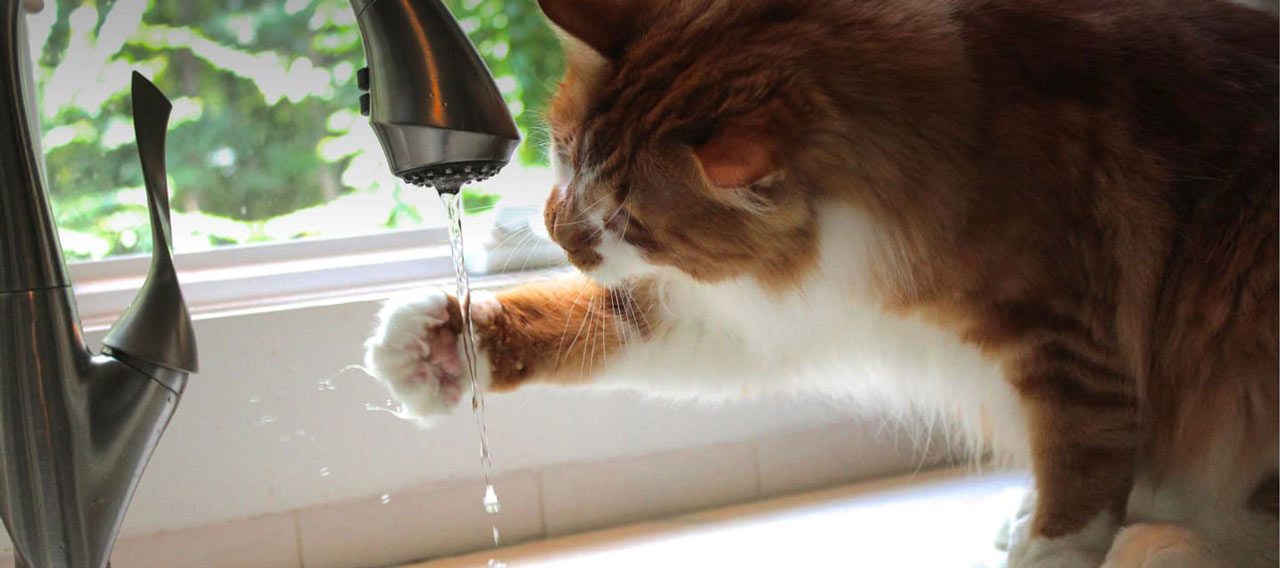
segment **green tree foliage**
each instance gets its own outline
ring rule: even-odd
[[[341,216],[344,201],[361,194],[386,196],[386,208],[364,231],[411,226],[421,221],[422,214],[390,177],[365,120],[358,115],[355,71],[365,63],[354,15],[346,0],[234,0],[222,3],[193,0],[60,0],[30,20],[39,86],[46,157],[64,247],[71,258],[90,258],[147,251],[146,215],[129,109],[129,72],[136,69],[151,78],[175,103],[167,144],[172,203],[182,225],[195,228],[178,249],[314,235],[298,212],[326,208]],[[525,168],[546,165],[539,119],[562,68],[558,42],[532,0],[446,0],[486,60],[528,141],[518,155]],[[472,210],[491,206],[497,197],[477,188],[467,195]]]

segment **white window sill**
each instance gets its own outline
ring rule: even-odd
[[[413,565],[404,568],[457,568],[486,565],[490,558],[515,566],[534,567],[643,566],[1002,566],[1004,554],[995,539],[1021,502],[1027,482],[1025,474],[1010,472],[974,476],[969,468],[924,473],[858,483],[852,485],[571,536],[531,542],[510,547]]]
[[[196,319],[369,299],[424,285],[452,285],[455,273],[445,228],[428,228],[356,237],[251,245],[176,255],[175,262],[188,308]],[[562,251],[537,230],[536,210],[508,209],[466,219],[465,232],[468,264],[476,287],[490,287],[555,276],[568,271]],[[147,255],[71,264],[70,269],[83,326],[89,331],[107,328],[134,298],[143,281],[151,259]]]

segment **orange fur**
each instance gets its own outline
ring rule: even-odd
[[[555,191],[546,209],[550,234],[582,269],[599,266],[601,229],[582,222],[594,204],[608,210],[604,230],[617,232],[649,262],[709,283],[749,277],[783,291],[817,267],[817,211],[831,203],[851,204],[882,223],[897,255],[893,272],[869,275],[886,312],[924,316],[1000,361],[1029,412],[1034,470],[1041,493],[1033,529],[1038,537],[1074,534],[1100,513],[1120,514],[1139,468],[1163,477],[1203,474],[1208,462],[1242,484],[1274,484],[1277,420],[1277,29],[1270,16],[1210,0],[1055,1],[985,0],[958,2],[795,0],[699,0],[627,2],[626,20],[591,12],[602,2],[543,1],[549,13],[574,39],[568,74],[550,113],[559,158],[579,173]],[[496,364],[495,386],[512,389],[529,377],[578,381],[619,348],[630,333],[647,333],[661,315],[641,292],[622,309],[598,284],[527,287],[501,296],[506,315],[485,334]],[[595,345],[573,341],[569,328],[602,330]],[[1274,489],[1252,499],[1274,512]],[[767,116],[742,128],[740,117]]]

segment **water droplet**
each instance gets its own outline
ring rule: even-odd
[[[394,401],[388,399],[386,402],[388,406],[384,406],[373,403],[366,403],[365,408],[367,411],[378,412],[385,412],[403,418],[403,411],[399,406],[394,404]]]
[[[318,382],[317,386],[317,390],[322,391],[332,391],[336,390],[336,386],[333,383],[331,379],[326,379]]]
[[[495,559],[490,559],[487,565],[491,568],[507,568],[507,565],[504,563]]]
[[[495,491],[493,485],[489,483],[486,487],[483,503],[485,509],[488,514],[495,514],[499,512],[501,508],[501,506]]]
[[[256,425],[260,427],[277,422],[278,422],[279,418],[275,416],[268,415],[260,417],[256,422]]]
[[[492,530],[494,546],[497,547],[499,544],[499,533],[498,529],[495,524],[494,526],[491,526]]]
[[[380,496],[380,500],[381,504],[385,505],[389,503],[391,500],[391,495],[385,493]]]
[[[287,433],[280,436],[279,441],[282,443],[287,443],[291,441],[292,437],[288,434]]]
[[[330,468],[326,467],[321,467],[318,472],[320,477],[329,477],[331,474]]]
[[[261,402],[261,397],[258,395],[253,395],[248,398],[248,402],[252,404],[256,404]]]
[[[294,431],[294,434],[298,436],[303,436],[307,434],[307,431],[304,429],[298,429]]]

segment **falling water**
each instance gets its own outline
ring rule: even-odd
[[[465,264],[461,219],[462,215],[462,200],[460,187],[439,187],[440,195],[445,207],[449,222],[448,226],[456,276],[457,294],[463,320],[463,350],[472,388],[472,408],[475,416],[481,443],[481,463],[486,486],[482,503],[487,513],[492,515],[498,513],[501,506],[491,481],[491,463],[485,419],[485,406],[483,392],[477,378],[476,356],[476,347],[470,309],[471,301],[469,280]],[[499,543],[498,531],[495,524],[492,528],[495,548]],[[501,564],[490,561],[491,566],[497,566]]]

